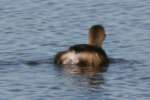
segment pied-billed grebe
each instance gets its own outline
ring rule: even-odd
[[[54,62],[57,64],[61,64],[63,65],[68,64],[66,65],[72,64],[80,66],[98,66],[107,65],[109,62],[108,58],[105,52],[102,48],[103,40],[104,42],[105,36],[106,36],[104,27],[100,25],[94,25],[90,28],[89,33],[88,39],[89,43],[87,44],[79,44],[71,46],[68,50],[57,53],[54,59]]]

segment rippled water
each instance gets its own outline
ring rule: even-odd
[[[75,0],[0,0],[0,100],[73,100],[150,100],[150,61],[149,62],[150,54],[150,6],[150,0]],[[83,43],[87,43],[87,36],[88,28],[94,24],[103,24],[107,32],[107,37],[104,44],[104,47],[110,58],[113,59],[113,63],[109,65],[107,72],[102,73],[100,72],[92,74],[73,74],[53,64],[52,61],[53,57],[58,51],[63,50],[72,44]]]

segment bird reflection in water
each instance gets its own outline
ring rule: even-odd
[[[99,67],[87,66],[83,67],[75,65],[63,65],[62,68],[65,72],[69,73],[74,76],[70,78],[74,79],[73,80],[73,84],[75,84],[79,86],[80,87],[87,87],[87,89],[88,89],[93,92],[93,91],[97,91],[97,90],[101,84],[104,84],[104,80],[103,73],[107,71],[108,66]],[[74,78],[75,77],[77,78]]]
[[[84,66],[70,65],[64,65],[62,66],[64,70],[72,74],[82,74],[91,75],[95,75],[99,72],[106,72],[107,70],[107,66],[100,67],[98,66]]]

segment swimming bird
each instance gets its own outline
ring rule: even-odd
[[[102,47],[103,42],[106,36],[104,27],[101,25],[94,25],[89,29],[88,38],[88,44],[77,44],[70,47],[67,50],[59,52],[55,55],[54,59],[54,63],[62,65],[70,65],[85,66],[83,67],[88,66],[94,66],[98,67],[106,65],[108,65],[109,61],[108,57],[107,55]]]

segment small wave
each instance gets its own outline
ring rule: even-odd
[[[47,58],[49,59],[45,59],[33,60],[26,60],[22,61],[22,63],[28,65],[33,66],[43,64],[52,64],[53,63],[53,59],[51,58]]]
[[[129,60],[121,58],[108,58],[110,59],[110,63],[113,64],[140,64],[142,63],[136,60]]]
[[[51,58],[46,58],[48,59],[44,59],[32,60],[25,60],[11,61],[2,61],[1,59],[0,64],[1,65],[16,65],[23,64],[35,66],[35,65],[44,64],[45,63],[46,64],[47,63],[52,64],[53,63],[53,59]]]
[[[0,65],[18,65],[19,63],[18,62],[10,61],[0,61]]]

